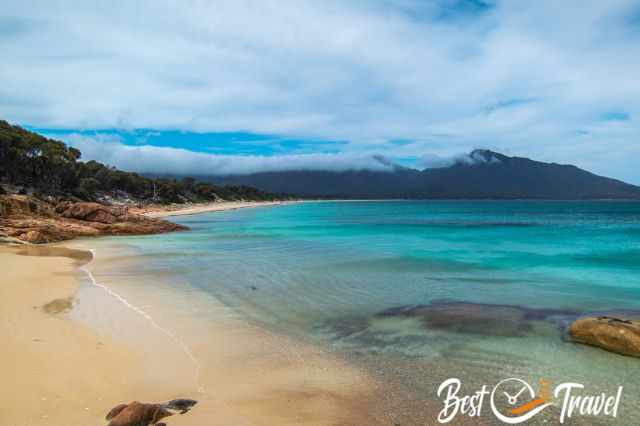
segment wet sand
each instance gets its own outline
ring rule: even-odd
[[[5,344],[0,361],[0,372],[4,380],[0,393],[3,403],[0,418],[1,425],[59,425],[104,423],[104,414],[115,405],[133,400],[156,402],[181,397],[195,398],[200,402],[190,413],[165,419],[172,425],[360,425],[393,424],[382,406],[382,386],[365,372],[313,346],[271,333],[246,323],[219,306],[220,315],[213,321],[182,314],[173,304],[210,311],[215,303],[204,295],[185,296],[169,287],[148,294],[147,287],[124,282],[115,289],[90,281],[80,267],[88,269],[109,268],[108,262],[87,264],[87,252],[50,246],[29,248],[0,248],[0,266],[5,278],[0,286],[0,336]]]
[[[64,319],[63,315],[70,307],[70,299],[78,285],[77,265],[86,257],[86,253],[63,250],[21,247],[17,248],[0,247],[0,268],[2,275],[0,282],[0,337],[3,348],[0,354],[0,398],[2,405],[0,412],[0,424],[13,426],[32,425],[60,425],[101,424],[104,420],[104,409],[115,400],[133,398],[138,392],[140,380],[139,370],[142,360],[139,354],[105,336],[98,335],[81,325]],[[31,256],[39,253],[45,256]]]

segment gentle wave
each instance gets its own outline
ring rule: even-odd
[[[196,370],[196,377],[198,381],[198,392],[204,393],[205,391],[204,387],[199,384],[201,365],[188,346],[173,333],[158,324],[153,317],[143,310],[133,304],[124,297],[105,285],[99,283],[88,268],[88,264],[79,267],[86,274],[93,286],[100,288],[131,310],[144,318],[152,326],[178,344],[193,364]],[[96,257],[94,249],[89,249],[93,260]]]

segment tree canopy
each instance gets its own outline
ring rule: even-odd
[[[218,199],[233,200],[270,200],[278,198],[275,194],[270,194],[248,186],[220,186],[187,177],[181,179],[169,178],[152,179],[133,172],[126,172],[95,161],[80,161],[81,155],[80,151],[65,144],[0,120],[0,182],[29,188],[44,194],[56,196],[74,196],[84,200],[94,200],[101,195],[120,195],[143,201],[153,201],[161,203],[175,203],[209,201]]]

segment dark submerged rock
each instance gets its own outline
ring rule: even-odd
[[[542,321],[554,317],[559,319],[578,316],[577,312],[566,310],[530,308],[518,305],[489,304],[443,300],[439,300],[426,305],[415,305],[395,307],[379,313],[377,317],[412,317],[420,319],[427,328],[438,329],[456,333],[487,335],[511,337],[520,337],[531,331],[533,327],[532,321]]]

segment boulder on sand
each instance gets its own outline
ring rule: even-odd
[[[184,414],[190,411],[198,402],[190,399],[175,399],[168,402],[159,404],[155,403],[142,403],[135,401],[128,404],[120,404],[110,410],[106,417],[109,422],[107,426],[148,426],[155,425],[158,426],[166,424],[158,422],[162,419],[171,416],[177,413]]]
[[[115,407],[107,414],[106,418],[109,422],[108,426],[145,426],[156,425],[162,419],[174,414],[166,409],[160,404],[145,404],[135,401],[129,404],[121,404]]]
[[[576,342],[598,347],[606,350],[624,355],[640,357],[640,321],[608,316],[589,316],[578,319],[570,325],[568,332],[571,339]]]

